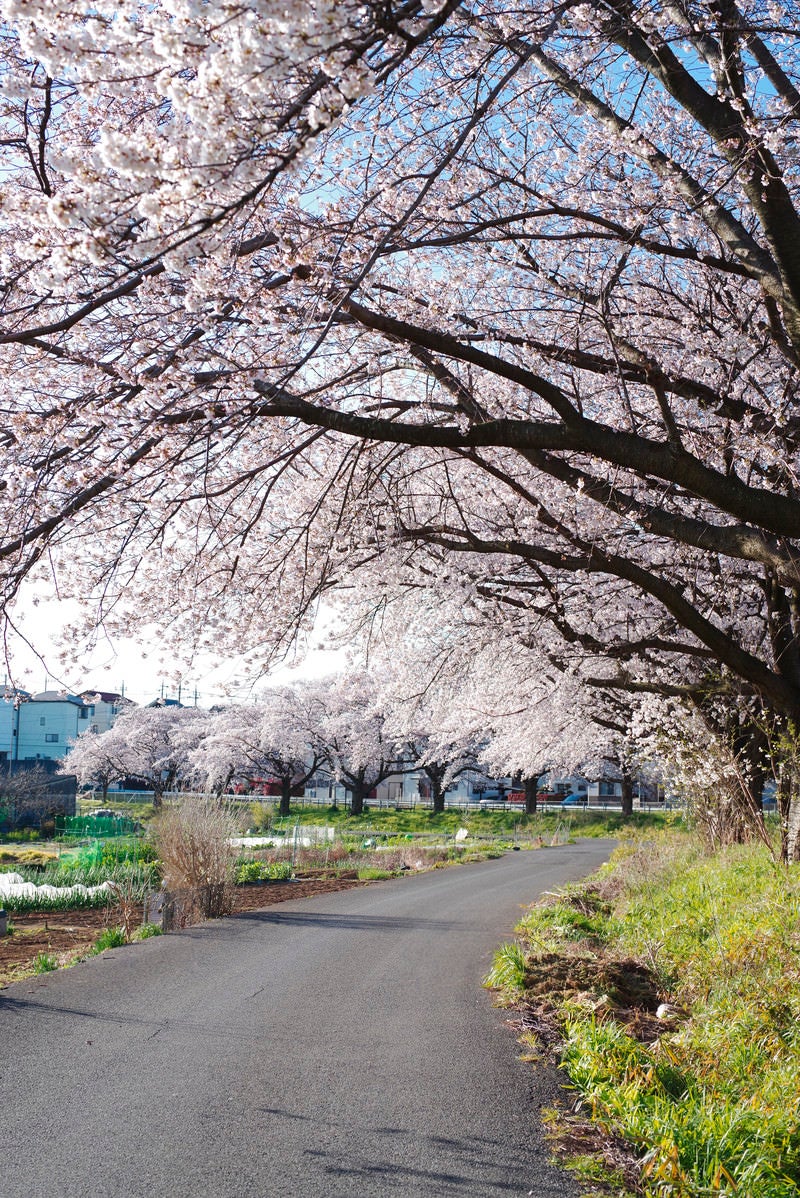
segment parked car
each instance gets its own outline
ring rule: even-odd
[[[588,796],[586,793],[574,792],[565,796],[562,801],[562,806],[578,806],[576,805],[586,806],[588,802]]]

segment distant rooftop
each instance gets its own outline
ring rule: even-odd
[[[106,703],[113,704],[131,704],[134,702],[118,692],[107,692],[94,689],[90,687],[81,692],[80,696],[83,701],[88,703],[99,700]]]
[[[133,702],[115,692],[102,692],[89,688],[79,694],[70,693],[63,690],[49,690],[37,693],[32,696],[28,695],[24,692],[14,692],[36,702],[69,702],[81,706],[90,705],[94,702],[100,701],[112,704],[125,704]]]

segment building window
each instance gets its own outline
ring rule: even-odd
[[[59,739],[59,733],[45,733],[45,743],[58,743]]]
[[[46,721],[45,717],[41,716],[39,720],[39,723],[41,727],[45,726]]]

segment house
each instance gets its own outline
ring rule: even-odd
[[[0,693],[0,769],[7,768],[9,763],[16,759],[16,748],[18,709],[21,702],[29,700],[30,696],[28,692],[5,686]]]
[[[0,702],[0,763],[32,765],[60,760],[68,753],[70,744],[83,731],[103,732],[111,727],[123,706],[131,703],[120,694],[88,689],[80,694],[51,690],[32,695],[7,689]]]
[[[598,780],[590,781],[587,789],[589,805],[622,804],[622,781],[605,777]]]

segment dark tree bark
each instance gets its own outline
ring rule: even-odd
[[[350,811],[351,815],[359,815],[363,814],[366,789],[364,785],[363,780],[351,779],[348,785],[351,797]]]
[[[431,791],[432,809],[434,814],[443,812],[445,808],[445,788],[443,784],[447,766],[439,763],[432,762],[421,767],[431,783]]]
[[[281,794],[278,812],[279,816],[288,816],[290,813],[290,806],[292,787],[292,778],[284,775],[281,779]]]
[[[535,814],[537,810],[537,800],[539,785],[539,775],[524,778],[525,804],[525,810],[526,814]]]

